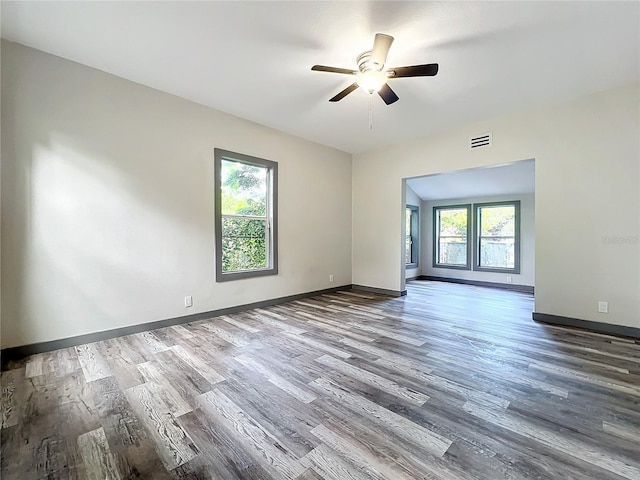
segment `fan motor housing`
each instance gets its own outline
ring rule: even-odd
[[[357,62],[358,68],[361,73],[368,71],[380,71],[385,65],[380,65],[370,62],[371,56],[371,51],[366,51],[362,53],[357,57]]]

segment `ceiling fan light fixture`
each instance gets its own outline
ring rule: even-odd
[[[391,78],[434,76],[438,73],[438,63],[388,68],[385,69],[389,49],[394,39],[389,35],[379,33],[375,35],[373,49],[362,53],[356,58],[358,70],[354,70],[320,65],[314,65],[311,69],[315,71],[329,72],[348,75],[356,78],[354,82],[329,100],[331,102],[338,102],[346,96],[359,88],[370,94],[370,101],[372,94],[377,92],[386,105],[391,105],[400,99],[387,83]]]
[[[367,92],[371,94],[379,91],[386,82],[387,78],[386,74],[381,71],[372,70],[368,70],[361,73],[357,74],[356,79],[358,86]]]

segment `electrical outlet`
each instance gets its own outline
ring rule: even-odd
[[[506,282],[508,283],[512,283],[512,277],[511,275],[507,275],[506,278]]]
[[[334,275],[329,275],[329,282],[332,283],[334,282]]]
[[[188,308],[193,306],[193,301],[192,296],[185,296],[184,299],[184,304],[185,308]]]
[[[598,312],[601,313],[608,313],[608,302],[604,301],[599,301],[598,304]]]

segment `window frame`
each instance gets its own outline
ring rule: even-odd
[[[278,163],[270,160],[217,148],[214,148],[214,224],[215,246],[215,282],[223,282],[278,274],[278,223],[277,218],[278,206]],[[267,169],[267,211],[265,216],[267,220],[267,268],[229,272],[225,274],[222,270],[222,200],[221,172],[222,160],[226,160],[261,167]]]
[[[419,207],[414,205],[407,204],[405,210],[405,219],[406,217],[406,211],[411,210],[410,220],[411,226],[410,234],[411,240],[411,263],[405,263],[406,269],[414,269],[419,267],[420,236],[419,221]],[[405,226],[405,260],[406,258],[406,224]]]
[[[433,206],[433,233],[432,237],[433,245],[433,251],[432,264],[433,268],[442,268],[458,270],[471,270],[472,264],[472,245],[473,241],[472,232],[472,204],[467,204],[445,205]],[[455,210],[466,209],[467,213],[467,222],[466,237],[467,241],[466,256],[466,265],[456,265],[439,263],[439,217],[438,212],[444,210]]]
[[[520,246],[521,241],[520,237],[521,215],[520,200],[514,200],[510,201],[504,201],[477,203],[473,204],[473,221],[474,225],[473,232],[473,271],[499,273],[516,274],[520,274],[520,255],[521,251]],[[487,207],[493,207],[497,206],[514,206],[514,268],[484,267],[480,265],[481,260],[480,255],[481,250],[480,247],[481,209]]]

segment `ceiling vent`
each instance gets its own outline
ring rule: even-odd
[[[482,147],[488,147],[492,145],[492,133],[489,133],[478,136],[469,138],[469,149],[471,150]]]

